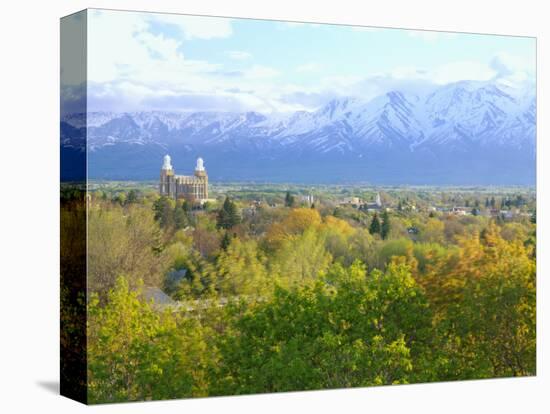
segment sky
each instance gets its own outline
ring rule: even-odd
[[[496,81],[517,85],[534,81],[536,66],[536,43],[535,38],[316,24],[100,10],[90,10],[88,16],[88,110],[121,112],[158,110],[177,111],[254,111],[266,113],[317,109],[331,99],[339,97],[357,97],[368,100],[393,89],[426,90],[435,86],[463,80]]]

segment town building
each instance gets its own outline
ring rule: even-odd
[[[194,175],[188,176],[180,175],[176,175],[171,163],[171,156],[165,155],[160,174],[160,182],[159,189],[160,195],[176,199],[184,199],[202,204],[208,200],[208,177],[203,160],[200,156],[197,160]]]
[[[379,193],[377,193],[374,202],[366,202],[362,199],[356,196],[348,197],[343,198],[339,203],[342,206],[349,206],[370,212],[382,210],[382,203],[381,198]]]
[[[315,199],[314,199],[313,195],[309,194],[305,195],[301,195],[300,197],[300,201],[308,205],[311,205],[315,203]]]
[[[351,207],[357,208],[361,207],[364,203],[362,199],[358,197],[352,196],[354,197],[347,197],[343,198],[340,202],[340,205],[353,206]]]
[[[374,212],[381,211],[382,209],[382,205],[381,198],[379,193],[377,193],[375,199],[375,201],[370,203],[366,203],[363,207],[363,209],[369,212]]]
[[[459,216],[463,216],[468,215],[468,211],[466,207],[456,207],[456,206],[451,209],[450,213],[453,215]]]

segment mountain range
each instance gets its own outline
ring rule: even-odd
[[[114,113],[110,112],[96,112],[69,114],[61,118],[61,152],[65,160],[74,160],[82,156],[87,140],[89,177],[93,179],[157,179],[164,154],[170,154],[177,174],[191,174],[197,155],[204,159],[211,181],[222,181],[462,185],[531,185],[535,183],[536,129],[536,98],[534,85],[516,87],[496,81],[463,81],[436,87],[422,93],[400,90],[393,90],[369,100],[354,97],[333,99],[314,111],[300,111],[292,113],[176,112],[155,111]],[[70,179],[71,172],[67,170],[64,178]]]

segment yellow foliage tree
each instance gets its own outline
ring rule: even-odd
[[[284,240],[280,248],[276,251],[274,256],[270,263],[270,273],[276,276],[279,283],[285,286],[300,284],[307,284],[324,275],[329,266],[332,261],[332,257],[325,248],[325,236],[317,231],[313,228],[309,228],[303,234],[291,236]]]
[[[321,217],[318,211],[314,209],[304,208],[298,208],[292,210],[286,217],[285,219],[280,222],[273,223],[269,228],[266,235],[266,240],[269,246],[273,248],[278,247],[283,241],[292,237],[304,233],[309,227],[318,228],[322,222]]]
[[[265,265],[266,260],[257,247],[257,243],[252,240],[242,241],[238,238],[234,238],[226,249],[220,255],[217,260],[218,278],[217,288],[222,296],[228,295],[264,296],[273,288],[272,279],[268,277],[267,271]]]
[[[441,260],[436,261],[425,274],[418,275],[417,279],[424,288],[427,296],[436,312],[434,323],[444,341],[443,349],[448,360],[453,362],[446,369],[449,378],[481,378],[486,377],[534,375],[536,367],[535,351],[536,347],[536,265],[527,248],[519,241],[508,242],[501,237],[498,226],[492,223],[477,236],[459,239],[459,249],[451,251]]]

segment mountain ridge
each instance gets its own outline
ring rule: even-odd
[[[402,90],[393,90],[369,100],[352,97],[334,98],[313,112],[299,111],[288,114],[264,114],[256,112],[184,112],[150,111],[121,113],[93,112],[87,114],[89,169],[91,178],[142,179],[156,177],[162,155],[169,152],[178,168],[178,160],[186,165],[199,154],[206,160],[212,178],[223,180],[239,179],[262,180],[300,179],[300,174],[304,173],[304,179],[321,182],[349,180],[407,184],[425,181],[425,184],[455,182],[476,183],[517,184],[534,183],[536,139],[536,98],[534,90],[515,88],[494,82],[462,81],[438,87],[423,95]],[[62,131],[82,130],[84,126],[83,114],[73,114],[62,118]],[[71,149],[71,137],[64,136],[61,145]]]

